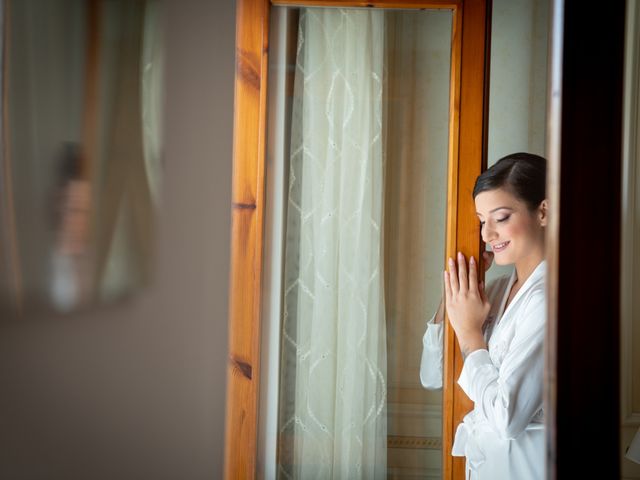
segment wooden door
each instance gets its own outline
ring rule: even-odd
[[[479,258],[480,246],[479,228],[471,197],[473,182],[483,168],[486,144],[486,85],[488,5],[486,0],[376,1],[301,0],[295,1],[237,0],[236,61],[232,214],[232,254],[230,285],[229,354],[225,448],[225,479],[252,478],[257,476],[258,418],[261,371],[260,359],[264,232],[265,205],[265,163],[269,18],[271,5],[324,6],[392,8],[447,8],[453,11],[447,210],[446,257],[454,256],[457,251]],[[456,383],[462,367],[462,359],[451,328],[447,327],[445,334],[444,400],[443,425],[443,477],[449,479],[464,479],[464,458],[450,456],[455,428],[473,405]]]

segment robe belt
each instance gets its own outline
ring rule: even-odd
[[[457,428],[451,453],[454,456],[465,456],[467,466],[470,470],[475,471],[485,462],[485,453],[477,439],[477,433],[481,427],[475,423],[470,425],[463,422]]]
[[[468,469],[475,472],[486,461],[485,453],[481,444],[478,440],[478,432],[488,432],[493,431],[489,425],[485,423],[467,422],[461,422],[457,428],[451,454],[454,456],[465,456]],[[544,429],[544,424],[540,423],[531,423],[526,427],[525,431]]]

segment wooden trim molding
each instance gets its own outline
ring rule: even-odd
[[[561,1],[554,1],[551,10],[549,60],[549,88],[547,112],[547,135],[546,154],[548,163],[546,188],[549,201],[549,220],[546,233],[547,280],[546,284],[547,304],[547,328],[545,334],[545,347],[544,408],[546,416],[546,461],[547,479],[555,480],[554,470],[556,462],[555,453],[556,431],[555,406],[557,399],[557,364],[556,360],[557,342],[557,323],[552,310],[557,306],[559,245],[555,239],[559,233],[560,162],[561,127],[562,115],[562,62],[564,9]]]
[[[237,0],[236,61],[233,154],[232,214],[230,292],[229,353],[227,384],[225,451],[225,479],[254,478],[256,469],[258,391],[260,375],[259,364],[261,285],[264,203],[264,169],[266,118],[266,96],[269,0]]]
[[[408,449],[421,449],[425,450],[438,449],[442,449],[442,439],[438,437],[405,436],[389,435],[387,441],[387,448]]]
[[[269,0],[237,0],[236,60],[234,133],[229,333],[229,349],[225,446],[225,479],[255,478],[256,473],[259,384],[260,380],[261,294],[265,200],[265,163],[268,33],[270,5]],[[486,67],[488,52],[488,0],[410,1],[350,1],[272,0],[275,5],[399,8],[448,8],[453,10],[448,200],[446,256],[452,256],[459,250],[478,257],[480,251],[479,230],[471,196],[473,183],[483,167],[486,138]],[[450,456],[455,428],[472,405],[455,382],[462,368],[462,361],[452,329],[448,326],[445,336],[445,362],[443,448],[443,476],[447,479],[461,479],[465,477],[464,458]],[[415,440],[391,438],[393,444],[411,443]],[[429,440],[416,441],[417,448],[435,444]]]
[[[460,10],[456,11],[453,38],[454,65],[460,68],[452,72],[452,98],[450,136],[450,149],[447,224],[446,258],[454,257],[459,250],[467,256],[473,255],[478,260],[480,252],[480,232],[472,197],[473,186],[485,163],[486,141],[486,117],[488,72],[486,68],[488,55],[487,37],[490,23],[487,0],[466,0]],[[465,415],[473,408],[473,403],[456,383],[464,363],[452,328],[448,322],[445,330],[443,423],[443,478],[465,479],[465,457],[452,457],[451,452],[455,431]]]

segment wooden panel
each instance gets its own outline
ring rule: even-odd
[[[548,153],[550,165],[549,174],[550,223],[547,235],[548,263],[548,306],[547,369],[552,383],[547,392],[545,405],[548,437],[547,478],[620,478],[619,417],[619,351],[620,205],[622,126],[622,86],[625,2],[612,2],[603,9],[585,8],[584,4],[558,0],[554,12],[552,78],[562,83],[553,85],[550,134],[553,138]],[[593,25],[598,27],[598,35],[593,34]],[[600,439],[604,441],[590,442],[584,439]]]
[[[466,256],[473,255],[478,259],[480,251],[480,234],[472,194],[475,179],[482,171],[486,142],[486,92],[488,51],[486,39],[489,21],[487,0],[465,0],[462,8],[456,12],[454,23],[453,42],[454,67],[460,65],[459,70],[452,71],[452,116],[450,131],[451,145],[449,178],[446,258],[455,256],[461,250]],[[465,457],[454,457],[450,454],[456,429],[466,413],[472,409],[473,404],[456,383],[464,363],[452,328],[448,322],[445,331],[443,433],[443,475],[445,479],[465,479]]]
[[[225,449],[225,479],[254,478],[256,469],[257,412],[259,377],[260,302],[262,259],[264,199],[264,173],[268,22],[269,5],[267,0],[237,0],[236,60],[232,216],[230,294],[229,352]]]

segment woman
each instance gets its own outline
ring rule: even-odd
[[[460,252],[455,260],[450,258],[444,276],[446,310],[465,361],[458,383],[475,405],[457,429],[451,455],[466,457],[467,479],[514,479],[523,480],[544,478],[543,381],[543,347],[545,327],[545,291],[544,230],[547,224],[547,202],[545,192],[546,162],[544,158],[526,153],[516,153],[503,158],[477,178],[473,193],[483,241],[491,246],[494,263],[501,265],[513,264],[515,268],[510,276],[499,278],[484,289],[477,276],[478,262],[471,256],[469,263]],[[440,388],[442,384],[442,351],[443,307],[429,322],[423,341],[424,346],[421,364],[421,381],[426,388]],[[491,264],[491,255],[486,255],[487,263]]]

